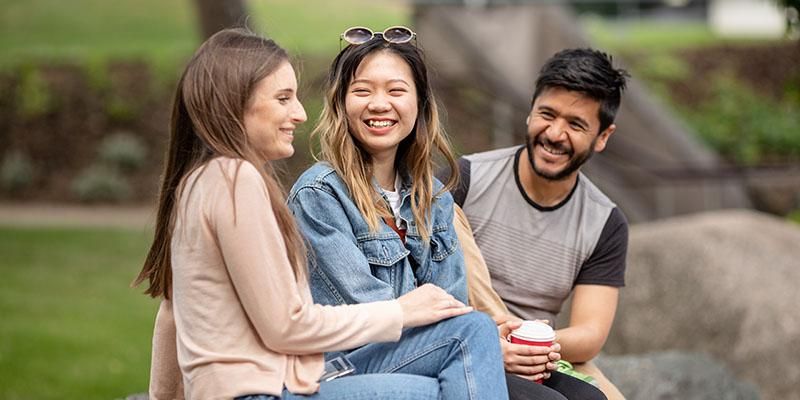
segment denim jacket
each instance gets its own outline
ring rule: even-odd
[[[411,210],[410,185],[406,177],[400,189],[401,203],[400,218],[405,221],[407,229],[405,244],[393,229],[381,220],[378,231],[370,232],[368,225],[350,196],[347,186],[328,163],[317,163],[302,174],[295,183],[289,195],[288,204],[309,247],[309,285],[315,302],[328,305],[352,304],[394,299],[425,283],[433,283],[466,304],[467,294],[463,255],[453,225],[453,199],[448,191],[435,196],[431,210],[431,236],[428,244],[422,242]],[[434,194],[444,185],[434,179]]]

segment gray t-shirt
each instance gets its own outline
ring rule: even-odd
[[[624,287],[625,258],[627,250],[628,228],[624,214],[584,175],[580,173],[576,184],[569,196],[558,205],[550,207],[540,206],[527,196],[519,181],[517,165],[523,147],[515,147],[464,156],[459,161],[461,183],[453,192],[454,199],[463,209],[473,229],[476,241],[487,263],[493,286],[511,312],[526,319],[548,319],[553,323],[563,304],[576,284],[592,284]]]

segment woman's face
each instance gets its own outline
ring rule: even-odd
[[[295,152],[292,143],[296,126],[307,119],[305,111],[297,96],[297,80],[293,69],[289,62],[284,62],[280,67],[257,83],[244,114],[244,125],[249,140],[262,155],[268,160],[276,160],[290,157]]]
[[[355,75],[347,90],[345,101],[345,107],[351,134],[372,157],[378,160],[393,161],[399,143],[409,135],[414,128],[418,113],[416,88],[410,66],[399,56],[389,51],[379,51],[365,57],[356,70]]]

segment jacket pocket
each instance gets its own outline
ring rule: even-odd
[[[445,225],[434,228],[430,239],[431,251],[431,257],[433,261],[438,262],[442,261],[452,254],[455,253],[458,247],[458,240],[454,229]]]
[[[370,264],[388,267],[396,264],[411,253],[407,250],[398,237],[369,237],[358,239],[357,245]]]

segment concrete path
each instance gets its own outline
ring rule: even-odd
[[[90,206],[80,205],[46,204],[0,203],[0,225],[31,226],[79,226],[102,227],[121,227],[137,229],[153,229],[155,220],[155,208],[147,206]]]

